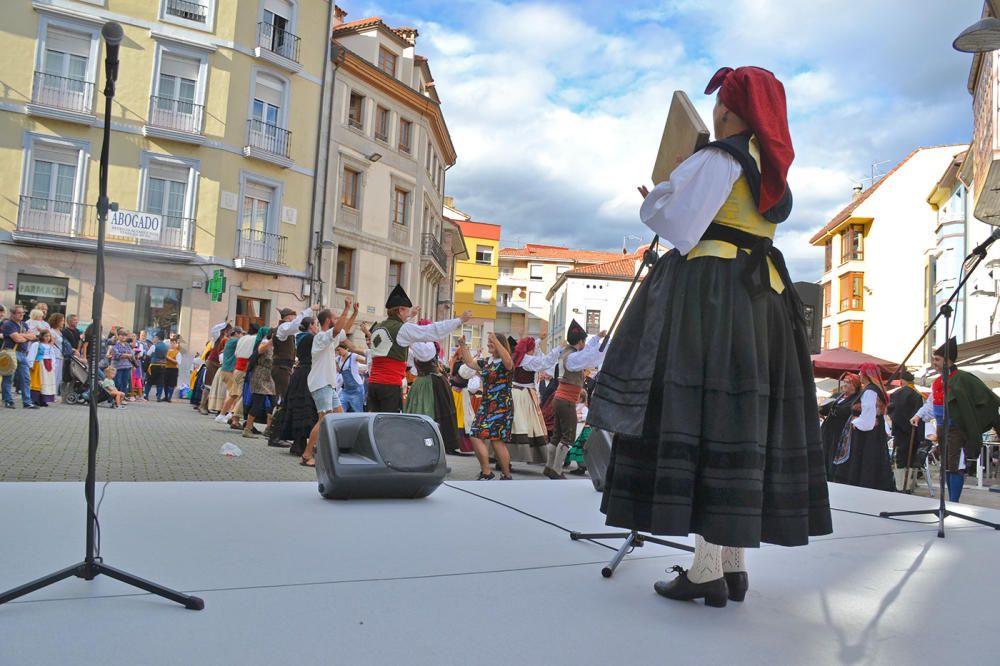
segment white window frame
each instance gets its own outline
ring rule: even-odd
[[[291,5],[291,15],[288,20],[288,27],[285,32],[295,36],[299,36],[297,28],[297,23],[299,11],[298,0],[283,0]],[[265,9],[264,4],[264,0],[260,0],[258,4],[258,14],[257,21],[254,26],[256,31],[258,24],[263,23]],[[258,38],[255,31],[255,45]]]
[[[534,263],[529,265],[529,281],[544,281],[544,264]],[[541,274],[537,277],[535,277],[534,272],[537,268]]]
[[[187,19],[167,13],[167,6],[168,0],[160,0],[159,20],[164,23],[169,23],[204,32],[214,33],[214,26],[217,0],[188,0],[198,4],[204,4],[206,7],[206,19],[205,23]]]
[[[251,82],[248,99],[247,114],[247,120],[253,119],[253,110],[254,102],[258,80],[258,75],[262,74],[273,77],[281,81],[283,85],[282,96],[282,104],[279,110],[279,120],[278,127],[286,131],[290,131],[288,125],[289,111],[291,91],[291,83],[288,78],[271,69],[254,65],[252,69],[250,82]]]
[[[474,284],[473,297],[473,302],[476,304],[488,305],[493,297],[493,290],[491,286],[487,284],[486,285],[480,284]],[[480,288],[485,288],[487,292],[486,300],[480,300],[480,296],[479,294]]]
[[[154,64],[150,89],[150,96],[148,114],[152,116],[152,97],[161,96],[159,88],[162,59],[164,54],[170,55],[189,60],[194,60],[198,62],[198,78],[196,82],[194,103],[201,106],[202,111],[197,133],[201,134],[204,131],[208,68],[208,52],[199,49],[189,48],[164,40],[157,39],[157,43],[154,55]]]
[[[544,294],[540,291],[529,291],[528,294],[527,304],[529,309],[539,309],[544,307]]]
[[[475,252],[476,257],[475,259],[475,263],[481,265],[493,265],[493,246],[477,244]],[[489,261],[480,261],[479,256],[481,248],[484,248],[487,252]]]
[[[194,229],[190,227],[196,218],[197,201],[200,172],[200,160],[191,158],[185,158],[143,151],[140,155],[140,186],[137,211],[146,211],[150,167],[157,163],[177,168],[185,168],[189,171],[186,186],[184,208],[182,215],[184,222],[183,234],[189,245],[193,239]]]
[[[274,199],[270,209],[265,233],[278,234],[280,227],[280,212],[282,207],[284,183],[280,180],[272,179],[254,172],[240,171],[240,189],[236,228],[237,232],[241,229],[244,217],[244,206],[247,182],[262,186],[272,188],[274,192]]]
[[[90,38],[90,51],[88,58],[86,81],[91,84],[90,91],[91,95],[87,101],[86,108],[92,113],[94,106],[94,97],[97,93],[97,78],[99,65],[100,37],[101,25],[92,23],[51,16],[42,12],[39,16],[34,72],[43,71],[47,48],[47,37],[49,27],[55,27],[73,32],[89,34]]]
[[[76,180],[74,184],[73,203],[81,203],[85,201],[87,169],[91,154],[90,141],[67,138],[30,132],[24,132],[23,147],[24,158],[22,166],[22,176],[21,195],[31,197],[30,178],[34,155],[34,148],[37,143],[46,143],[56,148],[74,150],[78,151],[78,159],[76,167]]]

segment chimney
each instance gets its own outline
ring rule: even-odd
[[[408,43],[411,47],[415,47],[418,34],[417,28],[407,27],[401,27],[393,30]]]
[[[448,207],[454,209],[454,196],[444,196],[443,199],[443,204]]]
[[[344,24],[344,19],[349,14],[339,6],[335,5],[334,10],[334,29]]]
[[[856,184],[852,189],[852,200],[858,198],[862,194],[863,188],[861,184]]]

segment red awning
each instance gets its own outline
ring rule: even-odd
[[[879,367],[886,378],[896,370],[898,363],[893,362],[845,348],[836,348],[811,356],[815,377],[825,377],[836,378],[845,372],[857,372],[862,364],[872,363]]]

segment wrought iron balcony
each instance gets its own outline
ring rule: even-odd
[[[149,124],[153,126],[193,134],[200,134],[204,107],[189,101],[157,96],[152,96],[150,105]]]
[[[95,207],[87,204],[63,200],[20,196],[16,234],[30,234],[33,238],[46,237],[56,237],[60,239],[77,239],[85,241],[97,241],[98,221]],[[195,219],[161,214],[162,222],[159,240],[125,238],[108,234],[106,240],[110,244],[193,252]]]
[[[285,266],[285,248],[288,237],[261,231],[257,229],[244,227],[238,230],[236,259],[249,260],[280,266]]]
[[[448,265],[447,256],[439,241],[434,234],[428,233],[424,233],[422,237],[422,255],[434,259],[438,264],[442,271],[446,273],[448,269]]]
[[[188,0],[166,0],[166,14],[180,18],[200,23],[207,23],[208,7],[201,3]]]
[[[93,84],[84,80],[54,75],[35,70],[32,103],[80,113],[90,113],[92,104]]]
[[[290,147],[291,131],[259,120],[251,119],[248,122],[248,130],[247,149],[255,149],[281,157],[290,158]]]
[[[300,38],[294,34],[265,22],[259,22],[257,26],[257,45],[271,52],[294,62],[299,63]]]

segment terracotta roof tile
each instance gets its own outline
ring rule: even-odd
[[[625,278],[629,279],[633,278],[636,272],[636,264],[641,258],[641,253],[634,253],[612,261],[585,266],[567,271],[563,275],[570,276],[586,276],[620,278]]]
[[[375,16],[373,17],[369,17],[341,24],[334,29],[334,33],[340,30],[354,29],[377,25],[384,22],[380,17]]]
[[[573,261],[578,262],[606,262],[618,260],[622,257],[621,252],[611,252],[571,249],[565,247],[534,244],[527,244],[523,247],[517,248],[503,248],[499,251],[501,256],[511,258],[518,257]]]

